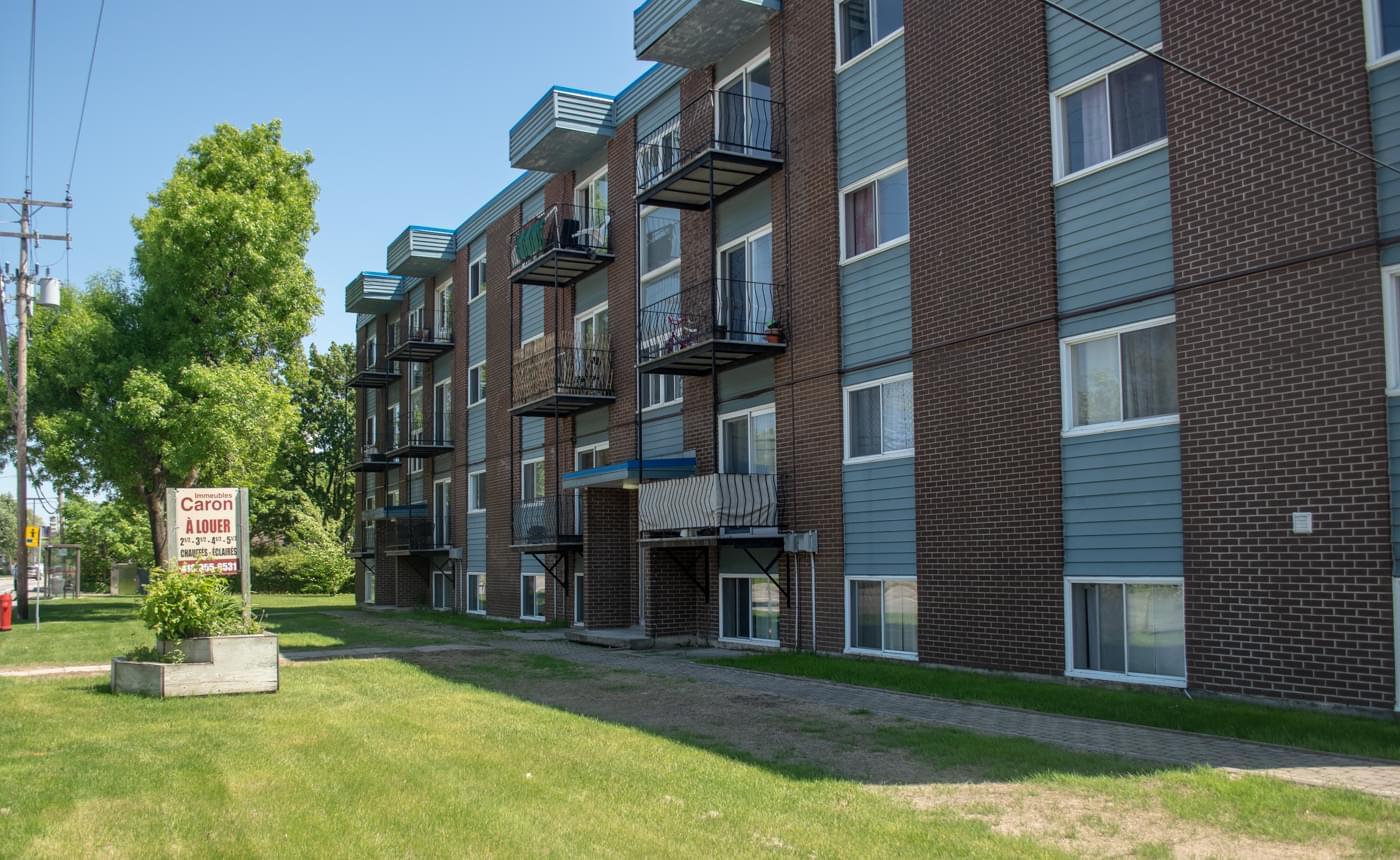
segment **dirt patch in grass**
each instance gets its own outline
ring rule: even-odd
[[[582,665],[552,657],[495,650],[490,652],[413,656],[413,662],[434,673],[569,712],[648,731],[801,778],[841,777],[919,810],[944,812],[979,821],[1000,834],[1023,836],[1076,855],[1166,857],[1245,856],[1267,858],[1352,856],[1357,845],[1343,835],[1280,842],[1174,815],[1153,791],[1153,770],[1139,762],[1079,755],[1018,739],[985,738],[951,730],[930,729],[863,711],[826,707],[708,683]],[[1108,779],[1133,788],[1123,792],[1057,783],[1081,779]],[[899,742],[902,733],[917,733],[920,743]]]

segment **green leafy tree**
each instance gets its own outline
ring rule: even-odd
[[[62,513],[64,543],[81,545],[82,582],[85,590],[101,590],[102,583],[107,582],[113,564],[130,562],[146,566],[152,565],[154,556],[144,510],[119,497],[104,501],[92,501],[79,496],[65,497]]]
[[[41,312],[36,318],[31,353],[31,393],[38,452],[46,470],[70,487],[108,490],[145,509],[155,564],[165,565],[165,493],[168,488],[201,485],[246,486],[256,492],[272,478],[285,435],[297,428],[297,415],[284,375],[322,302],[304,258],[315,225],[316,186],[307,173],[311,155],[283,150],[279,122],[241,131],[225,124],[193,145],[142,216],[132,219],[137,241],[131,286],[113,271],[92,278],[86,291],[64,290],[62,313]]]
[[[6,566],[16,555],[18,541],[17,530],[18,526],[17,519],[18,506],[14,496],[9,494],[0,494],[0,558]]]
[[[285,454],[290,486],[302,489],[328,522],[333,524],[340,541],[348,541],[352,526],[354,482],[349,468],[353,461],[354,401],[349,382],[355,367],[354,349],[350,344],[333,344],[323,353],[311,347],[302,372],[288,374],[292,385],[292,398],[299,411],[299,431],[288,436]]]

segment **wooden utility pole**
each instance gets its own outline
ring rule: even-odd
[[[71,235],[35,234],[30,228],[32,212],[43,207],[71,208],[72,202],[34,201],[27,190],[22,198],[0,198],[0,202],[18,208],[20,217],[20,232],[0,232],[0,237],[18,238],[20,243],[19,263],[16,281],[16,306],[17,326],[16,349],[16,375],[12,408],[16,439],[17,526],[18,534],[15,585],[19,618],[28,620],[29,598],[28,549],[25,541],[28,522],[27,491],[28,460],[27,453],[27,345],[29,306],[29,242],[35,239],[62,241],[71,246]],[[6,371],[8,375],[8,361],[6,356]]]

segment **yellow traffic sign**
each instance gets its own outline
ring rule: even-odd
[[[40,529],[38,526],[28,525],[25,531],[25,546],[31,548],[37,548],[40,544]]]

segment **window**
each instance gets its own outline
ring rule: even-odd
[[[716,143],[720,149],[754,155],[767,155],[773,152],[773,115],[770,60],[766,52],[717,86],[716,128]]]
[[[399,506],[400,492],[398,488],[387,490],[386,497],[386,506],[391,508]]]
[[[1063,388],[1065,393],[1064,428],[1066,432],[1085,429],[1108,430],[1176,421],[1177,411],[1176,349],[1174,318],[1164,318],[1064,340],[1062,344]]]
[[[575,448],[575,471],[582,471],[608,465],[608,458],[609,442]],[[583,535],[583,506],[582,489],[574,489],[574,505],[576,534]]]
[[[485,398],[486,374],[485,361],[468,368],[468,374],[467,395],[469,407],[482,403]]]
[[[363,603],[368,604],[374,604],[376,599],[375,572],[371,565],[363,565],[364,574],[363,583]]]
[[[580,627],[585,627],[585,607],[586,603],[584,594],[585,578],[583,572],[575,573],[574,580],[573,605],[573,626]]]
[[[1149,56],[1132,59],[1074,84],[1054,95],[1053,119],[1058,127],[1056,177],[1062,179],[1100,165],[1138,153],[1167,137],[1163,66],[1159,59]]]
[[[1150,682],[1184,684],[1186,674],[1184,640],[1184,590],[1180,580],[1141,579],[1071,581],[1066,581],[1067,607],[1067,674],[1094,677],[1129,677]]]
[[[367,453],[378,453],[377,415],[370,415],[366,417],[364,424],[364,445]]]
[[[680,117],[677,116],[658,128],[639,138],[637,153],[637,186],[639,190],[646,189],[672,171],[680,159]]]
[[[844,262],[881,250],[907,240],[909,235],[908,176],[907,163],[902,163],[843,190],[841,211],[842,229],[842,256]]]
[[[608,234],[610,219],[608,208],[608,181],[606,168],[578,185],[575,192],[576,215],[579,225],[576,235],[579,245],[585,248],[605,249],[609,247]]]
[[[434,405],[433,434],[435,442],[441,445],[450,444],[452,436],[452,405],[451,378],[436,383],[434,387]]]
[[[774,406],[768,405],[759,408],[724,415],[720,419],[720,460],[723,474],[776,474],[776,420]]]
[[[481,572],[467,572],[467,612],[475,614],[486,614],[486,574]]]
[[[917,586],[914,578],[882,578],[857,577],[848,579],[847,612],[847,648],[851,651],[877,653],[911,659],[917,657]]]
[[[580,313],[575,318],[575,345],[583,349],[606,349],[610,347],[608,336],[608,306],[605,302]]]
[[[1382,274],[1383,294],[1383,312],[1385,328],[1385,345],[1387,360],[1387,391],[1392,394],[1400,394],[1400,266],[1385,269]]]
[[[728,340],[765,341],[769,323],[774,321],[771,224],[719,249],[717,294],[718,326],[725,330]]]
[[[433,488],[433,546],[438,547],[452,546],[452,516],[451,483],[450,478],[435,481]]]
[[[432,586],[432,609],[440,611],[445,611],[453,608],[455,597],[455,574],[434,571]]]
[[[411,308],[408,319],[408,339],[419,339],[426,336],[425,321],[425,309],[424,305],[420,304]]]
[[[762,642],[776,645],[779,640],[779,627],[780,595],[776,586],[765,576],[726,576],[721,576],[721,638]]]
[[[437,335],[438,340],[447,340],[452,338],[452,283],[450,279],[437,287],[435,294],[434,312]]]
[[[642,209],[639,243],[641,270],[644,278],[680,259],[680,210],[648,208]]]
[[[1400,52],[1400,0],[1365,0],[1365,13],[1368,36],[1368,48],[1369,58],[1372,63],[1391,60]]]
[[[521,617],[530,620],[544,620],[544,616],[546,604],[546,589],[545,576],[541,574],[521,574]]]
[[[468,473],[468,513],[478,513],[486,511],[486,470],[479,470]]]
[[[420,458],[409,458],[407,468],[409,475],[420,475],[424,470],[424,460]]]
[[[468,275],[468,302],[474,301],[486,293],[487,288],[486,273],[486,254],[483,252],[470,261]]]
[[[680,376],[665,374],[645,374],[642,386],[642,408],[647,409],[669,405],[680,402],[683,397],[683,380]]]
[[[903,27],[903,0],[837,0],[837,14],[839,65],[846,64],[860,56],[884,40],[891,37]]]
[[[378,354],[378,348],[377,335],[371,335],[366,339],[365,346],[365,368],[372,368],[377,364]]]
[[[909,456],[914,452],[913,400],[912,375],[903,375],[852,386],[846,389],[845,417],[846,457],[847,462],[879,458]]]
[[[521,467],[521,500],[526,503],[542,503],[545,495],[545,470],[543,458],[536,458],[529,460],[523,461]]]
[[[387,414],[389,426],[389,450],[393,450],[400,447],[401,426],[400,423],[400,404],[394,403],[389,406],[387,410]]]

